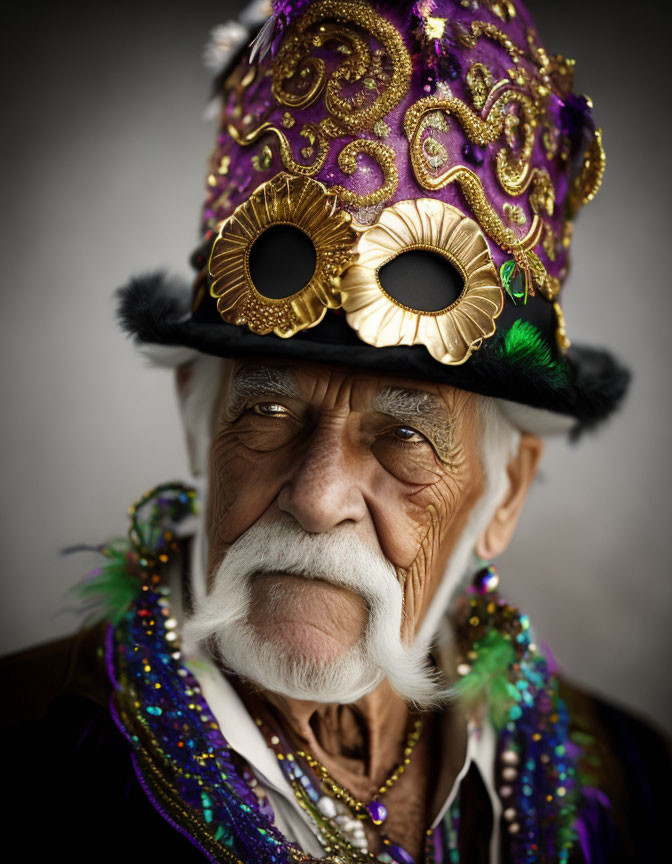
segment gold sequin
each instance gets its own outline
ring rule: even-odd
[[[228,173],[231,161],[231,155],[223,155],[221,158],[217,168],[217,173],[221,176],[226,176]]]
[[[435,138],[429,136],[423,140],[423,154],[428,164],[431,168],[436,169],[443,167],[449,159],[448,152],[444,146]]]
[[[574,230],[574,223],[570,220],[566,220],[563,225],[562,238],[562,245],[565,250],[569,250],[571,246],[572,239]]]
[[[536,169],[529,198],[533,211],[541,215],[544,214],[549,216],[553,216],[555,205],[555,190],[548,172],[541,169]]]
[[[506,217],[514,224],[522,226],[527,223],[527,217],[522,208],[518,205],[514,205],[507,202],[503,206],[503,210]]]
[[[439,40],[443,38],[446,26],[447,20],[446,18],[429,16],[424,19],[425,26],[424,33],[428,39]]]
[[[555,261],[557,256],[556,255],[557,240],[552,227],[549,223],[545,223],[543,239],[543,247],[550,261]]]
[[[561,352],[563,353],[572,345],[566,334],[566,326],[564,316],[560,304],[556,301],[553,306],[556,317],[556,337],[558,346]]]
[[[507,22],[515,18],[516,14],[515,6],[511,0],[479,0],[465,0],[461,0],[461,5],[470,10],[478,9],[481,4],[489,10],[503,21]]]
[[[560,143],[560,130],[553,124],[547,121],[543,124],[542,141],[547,159],[551,162],[558,154]]]
[[[466,79],[472,98],[473,104],[478,111],[482,110],[486,103],[489,94],[494,84],[494,77],[488,68],[482,62],[475,62],[470,67],[466,75]]]
[[[273,155],[271,149],[268,145],[265,145],[259,154],[253,155],[251,160],[254,170],[263,172],[268,170],[272,166]]]
[[[381,187],[373,192],[358,194],[339,185],[335,185],[331,188],[342,200],[346,204],[358,207],[374,206],[390,199],[394,194],[397,188],[399,179],[396,163],[396,154],[392,148],[379,142],[368,139],[358,139],[346,145],[339,153],[338,162],[340,168],[346,176],[354,174],[358,167],[356,157],[357,153],[365,153],[375,160],[380,167],[383,174],[384,181]]]
[[[390,126],[383,120],[379,120],[374,124],[373,129],[374,134],[378,137],[382,139],[388,137],[391,131]]]

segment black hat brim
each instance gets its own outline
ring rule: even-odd
[[[171,280],[159,272],[134,278],[119,291],[118,317],[123,329],[140,343],[188,347],[209,355],[223,357],[265,356],[349,366],[443,383],[483,395],[499,398],[575,418],[573,437],[603,422],[618,408],[628,388],[631,373],[607,350],[574,345],[566,352],[566,374],[561,378],[541,374],[539,369],[524,362],[512,363],[502,357],[501,338],[497,334],[489,340],[462,365],[448,366],[436,362],[423,346],[373,347],[360,340],[341,314],[327,314],[320,324],[286,339],[270,334],[261,336],[221,320],[193,321],[189,308],[189,292],[186,286]]]

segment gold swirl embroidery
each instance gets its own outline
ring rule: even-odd
[[[602,142],[602,133],[600,129],[595,131],[594,137],[584,156],[581,173],[579,179],[580,204],[584,205],[592,201],[601,186],[606,164],[606,158]]]
[[[344,147],[338,155],[338,164],[344,174],[350,175],[354,174],[358,166],[356,158],[358,153],[365,153],[373,158],[380,167],[383,174],[384,182],[380,188],[370,193],[358,194],[339,185],[331,186],[331,191],[335,192],[345,204],[360,207],[373,206],[388,200],[393,196],[397,188],[399,179],[395,152],[392,148],[379,142],[368,139],[357,139]]]
[[[329,150],[330,142],[321,132],[320,128],[314,124],[305,124],[300,133],[304,137],[308,138],[312,135],[318,146],[316,157],[312,164],[306,165],[295,160],[287,136],[279,129],[269,122],[265,122],[255,129],[247,133],[241,133],[232,123],[228,127],[228,133],[239,146],[248,146],[254,143],[265,134],[271,133],[276,135],[279,143],[281,160],[285,169],[292,174],[303,176],[313,176],[321,170],[325,163]]]
[[[474,48],[481,37],[486,37],[498,43],[504,48],[515,63],[519,63],[522,56],[522,51],[507,35],[493,24],[485,21],[473,21],[469,30],[462,24],[458,23],[456,26],[456,34],[458,39],[465,48]]]
[[[528,187],[533,175],[530,166],[530,159],[534,145],[536,122],[534,105],[528,96],[516,90],[506,90],[493,103],[485,119],[474,112],[461,100],[452,96],[432,96],[421,99],[407,111],[404,120],[404,129],[411,146],[411,157],[416,174],[421,161],[419,150],[421,146],[419,127],[424,115],[432,111],[440,110],[455,116],[471,141],[483,147],[494,142],[505,132],[508,146],[503,148],[497,153],[497,175],[503,189],[511,196],[521,195]],[[518,145],[516,131],[520,122],[518,116],[507,112],[508,106],[519,105],[523,115],[523,139],[521,153],[516,157],[513,153],[513,147]]]
[[[555,208],[555,190],[548,172],[542,169],[534,169],[534,180],[532,186],[532,190],[529,197],[531,207],[535,213],[552,216]]]
[[[602,143],[602,135],[601,130],[597,129],[584,154],[580,172],[574,179],[569,191],[567,212],[570,219],[574,218],[578,210],[583,206],[593,200],[601,185],[606,163],[606,158]],[[571,232],[565,241],[563,237],[563,245],[568,249],[571,241]]]
[[[520,239],[514,231],[505,225],[489,201],[481,180],[474,172],[464,166],[455,166],[441,177],[441,182],[437,183],[424,168],[424,178],[418,177],[419,181],[426,188],[435,190],[454,182],[458,183],[469,206],[483,230],[503,249],[511,252],[524,273],[529,293],[534,294],[534,282],[542,289],[547,279],[547,274],[543,264],[532,250],[541,240],[543,228],[543,220],[535,213],[529,231]]]
[[[304,16],[289,33],[283,42],[274,63],[272,92],[278,103],[294,108],[302,108],[308,106],[317,98],[324,88],[327,80],[327,69],[324,60],[306,55],[311,49],[322,47],[327,41],[338,40],[341,44],[341,51],[347,58],[334,73],[341,81],[360,80],[369,68],[371,61],[368,45],[357,34],[334,23],[322,24],[315,33],[306,33],[306,28],[316,23],[315,17],[310,21]],[[307,89],[294,93],[285,88],[285,82],[297,78],[303,84],[309,81]]]
[[[475,108],[479,111],[483,109],[486,103],[489,94],[494,84],[494,77],[488,68],[482,62],[475,62],[470,67],[467,73],[466,78],[467,84],[469,88]]]
[[[364,130],[371,130],[377,121],[384,118],[401,100],[410,87],[412,66],[410,57],[400,34],[392,24],[369,7],[357,2],[343,2],[339,0],[317,0],[297,21],[280,48],[274,66],[273,94],[280,104],[298,106],[284,84],[298,74],[308,76],[312,73],[313,80],[301,103],[301,107],[311,104],[325,88],[325,106],[340,128],[339,134],[356,134]],[[370,56],[369,46],[355,32],[343,26],[347,22],[359,26],[381,44],[392,65],[388,85],[381,96],[372,102],[359,107],[340,95],[344,84],[352,84],[362,80],[376,60]],[[326,39],[339,41],[347,46],[352,52],[327,80],[326,68],[322,60],[305,56],[312,48],[321,46]],[[321,23],[316,32],[310,28],[328,18],[335,18],[338,25]]]
[[[302,152],[306,157],[315,153],[313,163],[306,164],[296,160],[286,133],[268,120],[255,129],[242,131],[230,122],[228,132],[240,146],[248,146],[267,134],[274,134],[279,141],[281,163],[287,172],[302,176],[314,176],[324,167],[333,139],[366,131],[382,130],[383,119],[405,96],[410,86],[412,63],[402,37],[392,24],[369,7],[357,2],[341,2],[337,0],[319,0],[300,17],[284,39],[274,63],[272,93],[280,105],[296,109],[310,106],[323,93],[327,116],[317,123],[305,123],[299,132],[310,144]],[[343,200],[358,206],[366,206],[386,200],[395,192],[398,181],[394,150],[365,138],[347,145],[339,156],[339,164],[344,173],[351,174],[356,170],[355,152],[366,152],[378,162],[384,174],[384,186],[372,193],[361,195],[337,186]],[[322,59],[309,56],[309,52],[328,42],[337,42],[345,59],[330,76]],[[372,52],[364,39],[348,26],[347,22],[359,26],[383,47]],[[343,96],[343,88],[361,82],[363,89],[350,96]],[[293,81],[300,85],[294,93],[288,86]]]
[[[516,90],[507,89],[497,95],[485,118],[474,113],[465,103],[450,94],[423,98],[407,111],[404,120],[404,129],[409,141],[411,160],[416,178],[424,188],[437,190],[453,182],[458,183],[467,202],[482,227],[500,247],[512,253],[524,272],[529,291],[533,293],[535,284],[541,288],[546,284],[547,273],[540,259],[531,250],[542,240],[543,222],[540,214],[552,215],[555,206],[554,189],[547,170],[531,167],[530,162],[535,140],[537,106],[528,96]],[[530,200],[534,215],[526,235],[521,238],[505,223],[489,201],[479,176],[465,166],[455,166],[438,175],[429,171],[423,132],[427,128],[426,117],[439,111],[455,116],[469,139],[480,146],[488,146],[504,135],[507,144],[498,151],[496,159],[497,176],[501,186],[511,197],[521,195],[531,187]],[[509,105],[519,106],[522,116],[508,112]],[[505,82],[498,83],[490,94],[491,101]]]
[[[437,190],[453,182],[458,183],[467,202],[483,229],[505,250],[513,252],[532,249],[539,241],[543,224],[539,216],[535,215],[529,230],[524,237],[518,238],[513,230],[507,227],[489,202],[481,180],[474,172],[464,166],[455,166],[439,178],[431,178],[426,170],[418,179],[425,188]]]

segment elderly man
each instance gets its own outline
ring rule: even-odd
[[[666,746],[640,722],[564,683],[533,637],[528,618],[501,598],[493,560],[508,546],[541,457],[543,434],[580,431],[606,418],[623,396],[628,374],[605,352],[570,346],[560,305],[574,217],[600,186],[605,157],[588,101],[571,93],[571,62],[545,53],[525,8],[507,0],[425,0],[414,4],[356,0],[276,1],[270,11],[256,3],[244,21],[217,30],[210,50],[221,107],[190,311],[180,291],[157,275],[136,280],[121,292],[121,321],[157,363],[174,366],[192,468],[203,492],[175,484],[158,487],[133,506],[128,541],[103,546],[103,562],[81,591],[102,604],[98,623],[69,640],[10,659],[4,669],[11,681],[31,682],[20,719],[6,734],[17,776],[17,817],[38,828],[25,842],[67,854],[70,860],[208,860],[220,862],[573,862],[663,860],[661,819]]]

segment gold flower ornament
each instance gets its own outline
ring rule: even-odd
[[[495,320],[503,308],[503,293],[486,239],[478,225],[456,208],[435,199],[426,198],[401,201],[385,209],[373,226],[359,229],[355,261],[346,271],[341,282],[342,302],[348,322],[364,342],[378,347],[423,344],[437,361],[447,365],[461,365],[495,330]],[[444,308],[433,311],[418,309],[400,302],[385,291],[380,279],[381,268],[403,253],[413,250],[425,250],[443,257],[457,270],[463,281],[462,290],[454,301]]]
[[[315,326],[322,320],[328,308],[340,308],[339,277],[350,262],[356,236],[351,224],[351,216],[339,207],[337,196],[313,179],[280,173],[260,187],[224,221],[212,250],[209,263],[210,294],[217,299],[217,308],[224,321],[248,328],[256,334],[274,333],[283,338],[290,337],[301,330]],[[315,264],[312,276],[287,297],[272,297],[261,293],[253,281],[250,264],[250,255],[256,243],[269,228],[283,225],[299,230],[313,246]],[[271,264],[281,273],[290,262],[283,261],[281,255]]]

